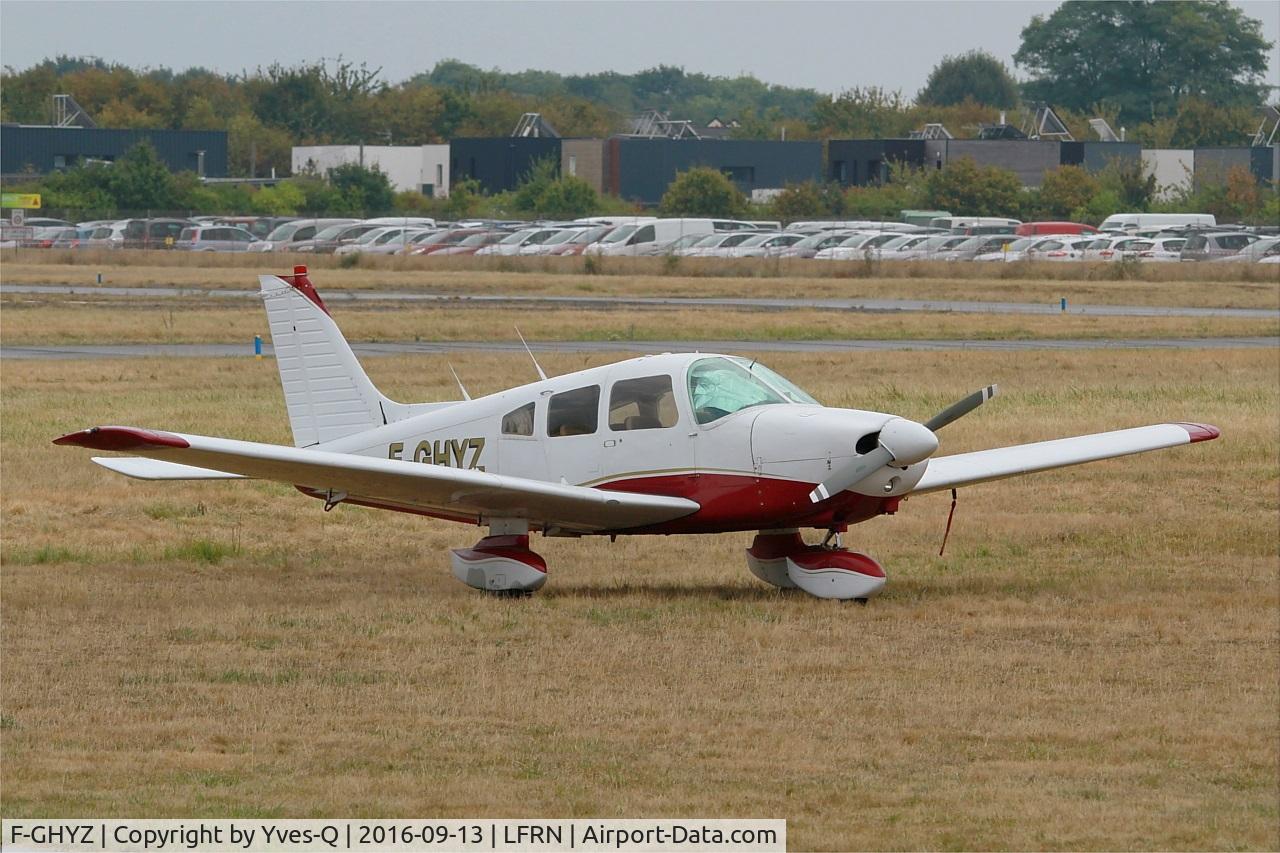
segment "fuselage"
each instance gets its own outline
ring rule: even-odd
[[[436,407],[430,411],[321,445],[318,449],[462,468],[553,482],[687,498],[701,505],[697,513],[655,527],[625,530],[629,533],[692,533],[796,527],[839,528],[895,509],[899,498],[920,481],[928,462],[902,467],[887,466],[850,489],[815,505],[808,496],[813,487],[875,445],[875,436],[894,416],[883,413],[824,407],[791,383],[754,361],[717,354],[667,354],[646,356],[543,380],[475,399]]]

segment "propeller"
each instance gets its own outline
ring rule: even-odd
[[[877,435],[876,447],[833,475],[814,489],[809,496],[812,503],[818,503],[854,486],[887,464],[896,463],[903,467],[925,460],[935,452],[938,446],[936,431],[967,414],[997,394],[999,387],[993,384],[978,390],[953,404],[923,424],[901,418],[893,418],[885,424]]]

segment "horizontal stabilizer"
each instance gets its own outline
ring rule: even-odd
[[[932,458],[924,475],[911,494],[948,489],[1030,473],[1214,439],[1221,434],[1216,427],[1191,423],[1161,424]]]

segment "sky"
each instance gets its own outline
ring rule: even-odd
[[[382,69],[382,80],[397,84],[447,58],[457,59],[485,68],[551,70],[566,74],[612,70],[626,74],[665,63],[717,76],[753,75],[766,82],[836,93],[855,86],[879,86],[913,98],[938,60],[981,47],[1011,67],[1022,27],[1036,14],[1051,15],[1057,0],[936,0],[833,2],[732,2],[683,2],[530,0],[525,2],[234,2],[227,0],[124,2],[69,0],[4,0],[0,5],[0,64],[20,70],[54,55],[93,56],[135,67],[203,68],[232,73],[280,62],[285,65],[336,57]],[[1280,2],[1243,0],[1234,4],[1263,23],[1264,36],[1278,43],[1271,53],[1269,82],[1280,83]]]

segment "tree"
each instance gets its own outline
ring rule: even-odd
[[[575,176],[563,176],[559,174],[559,164],[554,158],[546,157],[535,162],[514,194],[513,203],[517,210],[539,216],[567,219],[586,215],[595,211],[599,203],[598,195],[587,182]]]
[[[695,167],[677,175],[660,201],[659,208],[664,215],[675,216],[713,216],[730,217],[738,215],[745,209],[746,202],[744,196],[723,173],[708,167]]]
[[[341,193],[347,204],[348,209],[365,212],[384,212],[392,209],[394,201],[394,193],[386,175],[375,167],[370,168],[354,163],[347,163],[329,170],[329,181],[332,187]]]
[[[107,170],[107,189],[114,198],[118,208],[125,210],[169,209],[175,204],[173,178],[167,167],[161,162],[155,149],[150,143],[144,141],[133,146]]]
[[[1074,165],[1063,165],[1054,170],[1046,171],[1039,192],[1039,201],[1042,212],[1048,219],[1061,220],[1071,219],[1077,211],[1085,209],[1091,199],[1100,189],[1100,183],[1082,167]]]
[[[917,103],[941,106],[960,104],[969,99],[981,104],[1011,109],[1018,104],[1018,86],[1005,65],[994,56],[984,51],[974,50],[959,56],[946,56],[931,72],[924,87],[917,96]]]
[[[838,216],[844,212],[844,196],[838,184],[819,185],[811,181],[803,183],[789,185],[773,198],[770,204],[771,215],[787,222],[805,219],[814,219],[827,216]]]
[[[1011,171],[991,166],[980,167],[971,158],[966,157],[948,163],[944,169],[930,173],[926,183],[927,203],[931,207],[960,215],[983,216],[1014,216],[1021,210],[1023,189],[1019,178]]]
[[[1083,111],[1102,99],[1119,105],[1121,120],[1135,123],[1172,115],[1181,98],[1198,96],[1221,105],[1255,105],[1265,98],[1268,88],[1264,83],[1271,43],[1262,37],[1261,24],[1224,0],[1185,0],[1175,3],[1134,0],[1101,3],[1067,0],[1050,17],[1037,16],[1021,31],[1022,43],[1014,58],[1017,65],[1026,68],[1034,78],[1023,87],[1028,98]]]

